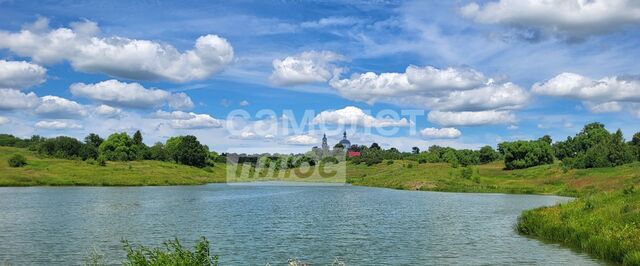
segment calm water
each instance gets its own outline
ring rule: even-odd
[[[282,265],[291,257],[319,265],[330,264],[336,257],[350,265],[500,264],[581,265],[598,264],[587,256],[565,248],[520,236],[514,232],[513,226],[521,210],[568,200],[562,197],[521,195],[434,193],[346,186],[235,186],[216,184],[203,186],[175,187],[89,188],[78,187],[60,188],[37,187],[27,188],[0,188],[0,265],[60,265],[79,264],[93,248],[106,255],[109,263],[119,263],[124,256],[119,240],[127,239],[136,244],[157,245],[163,241],[177,236],[190,246],[198,236],[205,236],[211,241],[213,251],[220,256],[223,265]]]

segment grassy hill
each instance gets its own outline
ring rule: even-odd
[[[485,192],[531,194],[547,194],[577,196],[597,192],[618,190],[630,185],[640,184],[640,163],[634,163],[612,168],[584,169],[578,169],[564,170],[559,164],[539,166],[526,169],[514,170],[503,170],[504,165],[501,161],[488,164],[469,167],[467,175],[463,167],[453,168],[446,164],[420,164],[410,161],[394,161],[390,163],[386,161],[373,166],[359,165],[349,165],[347,169],[348,182],[356,185],[416,190],[464,192]]]
[[[0,147],[0,186],[129,186],[152,185],[194,185],[225,181],[225,168],[223,164],[219,164],[214,167],[204,169],[181,165],[169,162],[152,161],[108,162],[106,166],[102,166],[79,160],[71,160],[46,158],[25,149],[6,147]],[[27,159],[28,165],[18,168],[9,167],[7,159],[17,153],[24,155]]]

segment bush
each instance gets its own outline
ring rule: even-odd
[[[218,256],[212,256],[210,253],[209,243],[206,238],[202,237],[194,246],[194,251],[184,248],[177,239],[170,241],[164,242],[164,248],[150,248],[143,246],[135,248],[126,240],[123,241],[125,251],[127,252],[127,260],[122,264],[128,266],[145,266],[178,265],[188,265],[207,266],[218,265]]]
[[[20,154],[16,154],[9,158],[8,162],[10,167],[22,167],[26,165],[27,163],[27,161],[25,157]]]
[[[96,161],[99,166],[106,166],[106,161],[107,161],[105,157],[103,156],[99,156]]]
[[[505,168],[509,170],[516,169],[521,169],[546,164],[550,164],[554,162],[553,149],[546,138],[533,141],[526,141],[504,142],[499,144],[499,150],[504,156]]]
[[[467,179],[471,179],[473,175],[473,169],[470,167],[465,167],[461,169],[461,174],[462,178]]]

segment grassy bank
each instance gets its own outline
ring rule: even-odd
[[[92,163],[79,160],[71,160],[48,158],[40,156],[25,149],[6,147],[0,147],[0,186],[130,186],[153,185],[194,185],[225,181],[225,165],[219,164],[211,168],[198,168],[176,164],[171,162],[149,161],[115,162],[107,162],[106,166],[100,166],[96,163]],[[27,165],[19,168],[9,167],[8,158],[15,154],[21,154],[27,158]]]
[[[453,168],[446,164],[419,164],[408,161],[395,161],[391,163],[385,162],[373,166],[359,165],[348,165],[347,170],[348,182],[355,185],[415,190],[462,192],[485,192],[527,194],[548,194],[572,196],[580,196],[598,192],[618,190],[630,185],[640,184],[640,163],[635,163],[612,168],[564,170],[559,164],[539,166],[520,170],[503,170],[505,164],[498,162],[466,168]]]
[[[524,234],[536,236],[545,239],[563,243],[570,246],[579,248],[597,257],[626,265],[640,265],[640,193],[629,190],[624,191],[608,192],[582,197],[569,203],[552,207],[548,207],[525,211],[520,218],[517,227],[518,231]]]

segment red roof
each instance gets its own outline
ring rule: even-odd
[[[349,157],[353,157],[360,156],[361,154],[360,152],[354,151],[348,151],[347,156]]]

